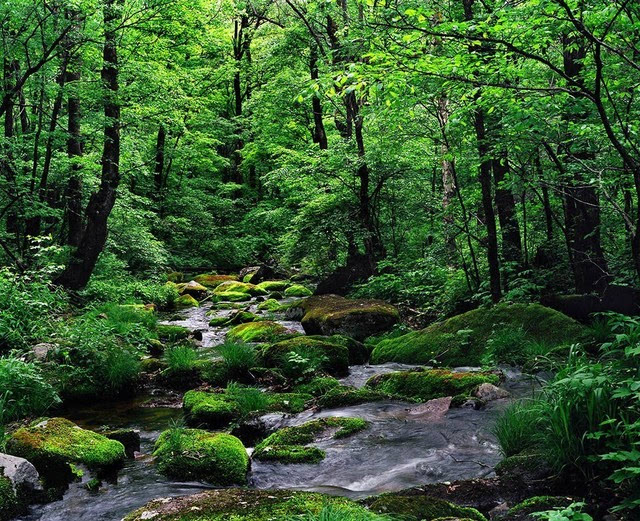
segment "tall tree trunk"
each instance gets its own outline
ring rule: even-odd
[[[155,158],[154,179],[156,194],[156,198],[160,198],[161,194],[165,187],[164,173],[165,159],[165,154],[166,132],[164,125],[160,124],[158,131],[155,153]]]
[[[454,226],[454,216],[450,208],[456,194],[455,174],[453,160],[448,157],[450,152],[446,134],[449,117],[448,100],[444,95],[437,99],[437,117],[439,125],[441,137],[440,151],[441,159],[441,166],[443,193],[442,202],[444,239],[445,245],[451,257],[456,253],[456,249],[455,236],[453,232]]]
[[[92,194],[87,207],[86,214],[87,221],[79,246],[75,251],[68,266],[55,282],[69,289],[76,290],[83,288],[88,283],[99,256],[105,245],[108,230],[107,221],[116,200],[116,192],[120,179],[119,165],[120,155],[120,107],[118,97],[119,86],[118,79],[117,27],[120,20],[119,0],[107,0],[104,9],[105,39],[103,51],[103,68],[101,74],[104,93],[104,110],[106,122],[104,132],[104,143],[102,161],[101,183],[98,191]]]
[[[314,122],[314,126],[313,141],[318,144],[320,149],[326,150],[328,147],[327,137],[323,121],[323,109],[319,95],[315,94],[312,99],[312,106]],[[319,79],[317,45],[314,40],[310,42],[310,70],[311,80],[315,82]]]
[[[487,256],[490,280],[490,291],[493,302],[498,302],[501,298],[502,294],[501,289],[501,280],[498,249],[497,230],[493,202],[491,180],[492,161],[489,158],[489,147],[486,140],[486,133],[483,110],[479,108],[475,110],[474,119],[474,126],[476,135],[478,152],[480,158],[479,179],[481,188],[482,200],[482,206],[487,236]]]
[[[67,244],[74,246],[78,246],[81,240],[83,223],[82,214],[82,189],[81,166],[78,160],[83,154],[83,150],[80,133],[81,117],[80,110],[80,101],[77,95],[72,95],[68,100],[68,127],[67,150],[68,157],[72,162],[71,171],[66,190],[66,204]],[[70,76],[70,81],[78,81],[80,78],[80,68]]]
[[[492,158],[492,164],[495,186],[495,198],[502,238],[502,255],[505,262],[520,264],[522,261],[522,243],[519,224],[517,216],[514,196],[510,188],[503,187],[509,169],[508,158],[505,152],[500,157]]]
[[[601,245],[600,226],[600,202],[595,187],[591,185],[582,171],[582,163],[593,159],[593,154],[584,142],[572,135],[567,135],[564,153],[568,160],[567,168],[569,175],[565,189],[565,217],[569,246],[572,250],[573,266],[576,290],[580,293],[603,292],[607,287],[610,277],[607,263]],[[564,74],[582,84],[581,76],[586,50],[577,36],[565,35],[563,42]],[[580,103],[581,99],[569,100],[569,108],[563,118],[569,123],[579,123],[589,116],[586,112],[576,113],[574,103]]]

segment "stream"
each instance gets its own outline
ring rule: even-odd
[[[262,489],[281,488],[323,492],[355,498],[430,483],[490,476],[502,456],[492,430],[495,420],[510,400],[504,399],[491,402],[482,410],[464,407],[449,409],[448,398],[418,404],[390,401],[364,404],[319,411],[309,410],[297,415],[270,414],[269,422],[280,427],[300,424],[315,418],[331,416],[360,417],[370,422],[369,428],[348,438],[335,440],[329,437],[315,444],[326,451],[326,459],[318,464],[285,465],[280,463],[253,461],[249,477],[249,486]],[[83,427],[93,429],[103,426],[140,430],[142,451],[132,460],[127,460],[115,483],[106,483],[96,492],[89,492],[82,483],[73,483],[61,501],[31,507],[30,514],[17,518],[21,521],[119,521],[128,513],[157,498],[192,494],[212,487],[200,482],[179,482],[167,479],[156,471],[151,455],[155,441],[160,433],[182,417],[181,409],[173,407],[149,407],[144,404],[151,396],[143,396],[129,402],[114,404],[106,403],[67,411],[66,417]],[[209,327],[211,303],[197,308],[190,308],[164,322],[202,332],[200,355],[211,357],[229,328]],[[343,384],[361,387],[373,375],[416,367],[402,364],[352,366],[348,377],[342,379]],[[536,384],[513,369],[503,368],[506,380],[502,386],[514,397],[529,396]],[[266,316],[293,330],[304,332],[300,323],[266,312]],[[213,316],[228,316],[232,311],[219,310]],[[251,312],[259,313],[256,302],[249,302]]]

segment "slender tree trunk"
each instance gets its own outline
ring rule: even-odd
[[[104,9],[105,39],[103,51],[103,67],[101,75],[104,92],[104,110],[106,122],[104,132],[104,145],[103,149],[101,183],[99,189],[91,195],[86,212],[87,221],[79,246],[75,251],[67,267],[57,280],[56,283],[69,289],[76,290],[83,288],[88,283],[99,256],[105,245],[108,230],[107,221],[116,200],[116,192],[120,179],[119,165],[120,155],[120,107],[117,95],[119,90],[118,75],[117,29],[120,18],[118,0],[107,0]]]
[[[499,157],[491,159],[495,185],[495,199],[500,225],[502,240],[502,254],[503,258],[506,262],[518,264],[522,263],[522,243],[519,223],[517,217],[515,201],[513,194],[510,188],[504,187],[506,176],[509,171],[508,159],[505,152]]]
[[[158,131],[155,153],[155,161],[154,178],[156,194],[156,198],[160,198],[161,194],[165,187],[164,171],[165,161],[165,154],[166,132],[164,125],[160,124]]]
[[[81,117],[80,110],[80,101],[76,94],[68,98],[68,128],[67,151],[68,157],[72,162],[71,171],[66,190],[66,211],[67,233],[67,244],[74,246],[78,246],[81,242],[83,222],[82,215],[82,190],[81,167],[78,160],[83,154],[83,150],[80,133]],[[72,81],[78,81],[80,78],[80,71],[74,73]]]
[[[593,159],[593,154],[584,142],[572,135],[567,135],[564,153],[568,160],[569,179],[565,188],[565,211],[566,229],[572,254],[576,290],[581,293],[602,292],[606,289],[610,278],[608,267],[601,244],[600,231],[600,206],[598,194],[582,171],[582,163]],[[564,73],[580,83],[586,49],[575,36],[565,36],[563,43]],[[568,123],[578,123],[589,116],[586,112],[576,113],[574,104],[582,101],[574,99],[569,102],[570,108],[563,116]]]
[[[315,94],[312,99],[312,105],[314,121],[314,126],[313,141],[318,144],[320,149],[326,150],[328,147],[327,137],[323,121],[323,109],[319,95]],[[315,42],[311,40],[310,47],[310,70],[311,80],[315,82],[319,79],[317,46]]]

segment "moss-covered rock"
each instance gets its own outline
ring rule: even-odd
[[[188,295],[182,295],[176,299],[175,304],[176,309],[184,309],[194,307],[200,307],[198,302],[193,296],[186,294]]]
[[[558,508],[565,508],[572,504],[577,499],[559,496],[536,496],[527,499],[516,505],[509,510],[504,518],[504,521],[534,521],[539,518],[531,514],[543,511],[552,510]]]
[[[290,330],[278,323],[270,321],[258,321],[239,325],[231,329],[227,334],[226,339],[232,342],[242,342],[246,343],[253,342],[272,342],[298,334]]]
[[[373,500],[369,506],[370,510],[378,513],[399,516],[406,521],[434,521],[440,518],[448,518],[452,517],[457,518],[470,519],[474,521],[486,521],[486,518],[476,509],[457,506],[444,500],[429,496],[406,496],[393,494],[384,494]]]
[[[315,397],[319,397],[324,395],[333,389],[341,387],[340,383],[336,378],[330,377],[316,377],[306,383],[301,384],[295,387],[295,391],[300,393],[309,394]]]
[[[21,506],[11,481],[7,478],[3,476],[0,471],[0,521],[8,521],[18,514],[20,512]]]
[[[369,358],[369,350],[363,343],[344,335],[334,335],[327,337],[320,335],[311,335],[310,338],[321,340],[331,343],[341,345],[347,348],[349,352],[349,365],[358,365],[366,363]]]
[[[171,342],[176,342],[185,339],[189,337],[191,333],[189,329],[181,326],[174,325],[158,324],[156,327],[156,331],[159,338],[166,341]]]
[[[252,296],[248,293],[232,291],[227,291],[218,293],[214,297],[215,301],[228,302],[245,302],[251,300]]]
[[[247,406],[241,402],[242,396],[227,392],[215,393],[191,390],[184,394],[183,406],[188,422],[195,426],[205,425],[211,428],[225,427],[245,414],[252,412],[257,414],[262,413],[279,411],[283,412],[298,413],[304,410],[305,404],[313,398],[309,395],[298,393],[264,393],[259,403],[254,403],[251,411],[247,411]]]
[[[246,311],[239,310],[228,317],[227,325],[235,325],[253,322],[257,321],[262,320],[262,318],[253,313]]]
[[[284,295],[287,297],[307,297],[312,296],[313,292],[304,286],[299,284],[295,284],[290,286],[284,290]]]
[[[286,290],[291,284],[289,281],[280,280],[276,281],[263,281],[255,286],[268,293],[273,292],[281,292]]]
[[[254,448],[253,458],[264,461],[275,461],[288,464],[297,463],[317,463],[325,459],[325,452],[317,447],[307,446],[317,440],[319,436],[331,431],[334,439],[347,437],[363,430],[368,426],[368,422],[359,418],[329,417],[314,420],[298,426],[282,428],[269,436]]]
[[[366,403],[371,403],[389,400],[397,400],[402,398],[373,389],[365,387],[361,388],[357,388],[340,385],[329,390],[325,393],[317,398],[315,404],[321,408],[334,408],[350,406]]]
[[[168,430],[162,433],[155,444],[154,457],[159,471],[163,474],[175,479],[186,480],[199,480],[222,486],[246,483],[249,464],[249,460],[245,447],[238,438],[224,433],[212,433],[198,429],[185,429],[177,428]]]
[[[220,489],[179,498],[155,500],[126,517],[123,521],[142,521],[146,520],[161,521],[266,521],[297,519],[305,519],[310,516],[317,518],[329,508],[334,512],[339,512],[346,518],[356,518],[362,521],[378,521],[379,517],[371,513],[364,507],[346,498],[330,496],[321,494],[280,490]]]
[[[480,365],[486,348],[487,341],[496,330],[505,328],[522,329],[531,340],[557,345],[576,342],[585,337],[586,329],[572,319],[556,311],[537,304],[502,304],[489,308],[480,308],[432,325],[425,329],[382,341],[376,345],[372,353],[372,363],[396,362],[422,364],[431,364],[435,363],[448,366],[459,366]]]
[[[194,281],[208,288],[213,289],[217,287],[221,284],[225,282],[232,281],[237,281],[237,277],[230,275],[204,274],[202,274],[195,277]]]
[[[26,459],[33,464],[41,475],[46,479],[57,483],[68,482],[73,479],[73,474],[69,464],[82,464],[98,472],[119,468],[125,460],[125,448],[119,441],[111,440],[104,436],[81,428],[64,418],[52,418],[38,421],[29,426],[18,429],[11,437],[8,444],[8,452]]]
[[[422,371],[403,371],[384,374],[374,376],[367,381],[366,386],[381,392],[406,398],[424,401],[442,397],[462,395],[468,395],[481,384],[486,383],[499,384],[499,379],[495,374],[468,372],[453,372],[445,370],[424,370]]]
[[[172,272],[167,273],[166,278],[168,282],[177,283],[175,284],[183,282],[184,278],[184,274],[181,272],[174,271]]]
[[[235,281],[226,281],[221,284],[214,289],[214,294],[221,294],[231,292],[248,294],[252,296],[257,296],[266,295],[268,292],[261,288],[255,285],[247,283]]]
[[[319,340],[304,336],[298,336],[271,345],[263,349],[263,357],[266,365],[270,367],[276,367],[282,364],[285,357],[291,353],[295,353],[304,358],[315,357],[320,361],[320,365],[324,371],[330,374],[339,375],[344,375],[348,374],[349,361],[349,350],[342,345]]]
[[[369,336],[378,334],[391,328],[399,319],[399,314],[395,307],[385,302],[376,300],[356,300],[348,299],[335,295],[323,295],[308,298],[296,305],[305,313],[302,317],[302,324],[307,334],[314,335],[319,334],[329,336],[337,334],[349,336],[357,340],[362,340]]]
[[[218,327],[223,326],[227,324],[229,320],[229,316],[225,316],[223,317],[214,317],[210,319],[209,323],[208,323],[210,327]]]
[[[281,304],[276,300],[271,298],[261,303],[259,303],[257,308],[258,310],[265,311],[275,312],[279,310],[281,306]]]
[[[190,295],[197,299],[201,298],[205,296],[207,292],[207,288],[201,284],[197,282],[192,280],[190,282],[178,285],[178,291],[180,295]]]

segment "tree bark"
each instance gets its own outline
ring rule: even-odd
[[[323,110],[320,98],[317,94],[312,97],[312,106],[314,122],[313,142],[318,144],[320,149],[326,150],[328,147],[327,137],[323,121]],[[310,70],[311,80],[315,82],[319,79],[318,62],[318,55],[315,41],[311,41],[310,46]]]
[[[166,131],[163,124],[160,124],[157,136],[155,159],[154,179],[156,194],[156,198],[159,198],[165,187],[164,170],[165,156]]]
[[[513,194],[510,188],[503,187],[509,169],[508,159],[505,152],[492,159],[492,164],[495,186],[495,199],[501,231],[502,243],[502,255],[504,260],[509,263],[521,264],[522,260],[522,243],[519,223],[517,217],[515,201]]]
[[[107,0],[104,9],[105,39],[103,51],[103,68],[101,74],[104,92],[104,110],[106,121],[104,132],[101,181],[98,191],[91,195],[86,211],[87,222],[79,246],[73,254],[68,266],[55,282],[71,290],[81,290],[88,282],[106,242],[108,229],[107,222],[116,199],[116,192],[120,179],[119,165],[120,155],[120,106],[117,96],[119,88],[118,73],[117,29],[120,18],[118,0]]]

